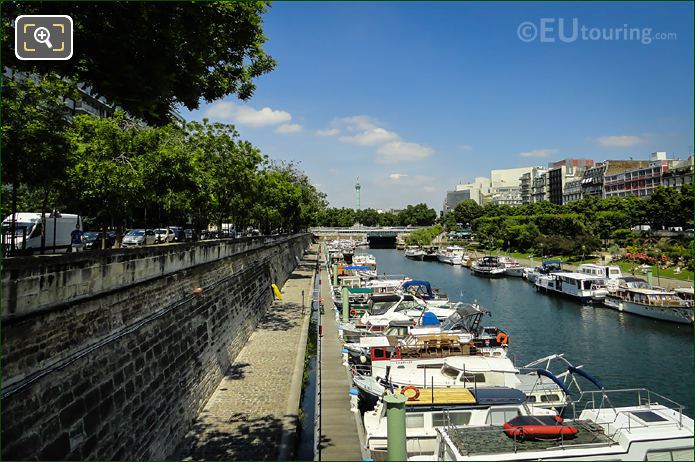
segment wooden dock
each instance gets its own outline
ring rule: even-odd
[[[324,314],[320,317],[324,335],[321,340],[320,362],[321,374],[320,439],[319,446],[319,460],[327,460],[360,461],[364,458],[358,425],[360,425],[359,414],[351,413],[349,391],[352,385],[349,373],[342,363],[342,345],[338,336],[338,325],[336,321],[330,290],[330,286],[327,272],[325,268],[321,270],[321,293],[325,306]]]

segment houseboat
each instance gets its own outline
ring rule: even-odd
[[[621,286],[615,291],[610,293],[605,297],[604,305],[617,310],[655,319],[683,324],[693,324],[693,304],[680,297],[677,292],[656,288],[633,288]]]

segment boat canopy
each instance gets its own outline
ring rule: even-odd
[[[364,266],[352,265],[350,266],[346,266],[341,269],[346,270],[368,270],[372,269],[372,268],[368,266]]]
[[[417,288],[417,292],[423,292],[429,297],[433,297],[433,293],[432,290],[431,285],[428,281],[420,280],[412,280],[406,281],[402,284],[403,289],[406,290],[411,287]],[[425,290],[420,290],[423,289]]]
[[[550,379],[554,382],[568,395],[570,394],[570,390],[568,388],[565,383],[552,373],[545,369],[537,369],[536,371],[539,377],[542,376],[548,377]]]
[[[546,260],[541,263],[545,266],[556,265],[560,265],[562,264],[562,260]]]
[[[587,373],[581,369],[577,368],[573,366],[569,366],[568,371],[572,374],[578,374],[591,382],[599,389],[604,389],[603,384],[594,376]]]
[[[473,393],[478,404],[485,405],[504,405],[521,404],[525,402],[527,398],[525,394],[520,390],[514,388],[504,387],[478,387]]]

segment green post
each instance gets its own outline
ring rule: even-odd
[[[388,461],[403,461],[407,460],[406,436],[406,424],[405,403],[407,399],[405,395],[399,393],[397,394],[388,394],[383,399],[387,407],[387,431]]]
[[[333,283],[334,288],[336,288],[338,285],[338,268],[337,264],[332,265]]]
[[[347,323],[349,320],[349,292],[347,287],[343,287],[342,290],[342,319],[343,323]]]
[[[647,270],[647,280],[650,287],[653,285],[653,276],[652,269],[650,268],[648,269]]]

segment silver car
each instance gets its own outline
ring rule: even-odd
[[[153,230],[147,229],[133,229],[128,232],[123,238],[122,243],[122,247],[135,247],[154,244],[156,241],[156,236]]]

